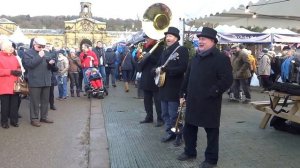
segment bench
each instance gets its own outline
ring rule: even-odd
[[[253,101],[249,103],[254,106],[256,109],[261,110],[259,109],[265,106],[270,106],[270,101]],[[281,100],[276,104],[279,105],[283,105],[284,101],[285,100]],[[290,100],[288,100],[287,103],[289,105],[295,103],[294,101]]]
[[[249,103],[254,106],[254,108],[262,112],[266,113],[261,122],[259,127],[263,129],[265,128],[272,115],[280,117],[297,123],[300,123],[300,117],[295,115],[299,110],[300,108],[300,103],[298,99],[294,100],[287,100],[286,106],[287,105],[293,105],[289,109],[288,113],[280,112],[282,113],[275,113],[271,107],[270,105],[270,101],[253,101]],[[274,108],[279,107],[280,107],[280,109],[284,102],[285,101],[281,99],[282,97],[277,96],[273,94],[271,95],[273,96],[272,99]]]

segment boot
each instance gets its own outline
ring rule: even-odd
[[[72,97],[74,97],[74,90],[70,90],[71,96]]]
[[[182,134],[178,134],[177,136],[176,134],[176,138],[174,142],[173,143],[174,146],[176,147],[180,146],[183,142],[182,138]]]
[[[125,82],[125,92],[129,92],[129,86],[128,82]]]
[[[77,97],[80,97],[80,90],[76,90]]]

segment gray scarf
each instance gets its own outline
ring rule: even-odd
[[[198,51],[197,55],[201,56],[199,57],[204,57],[208,55],[213,51],[214,47],[215,46],[211,47],[210,49],[203,51]]]

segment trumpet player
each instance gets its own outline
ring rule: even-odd
[[[161,54],[163,50],[163,45],[159,44],[157,48],[151,54],[140,59],[138,63],[138,71],[142,73],[139,85],[139,88],[143,90],[144,94],[144,107],[146,112],[146,116],[144,120],[140,121],[141,124],[146,123],[152,123],[153,121],[153,101],[154,99],[155,108],[157,116],[157,122],[155,126],[159,127],[163,125],[163,120],[161,114],[161,107],[159,95],[158,91],[158,87],[156,86],[154,81],[154,77],[151,73],[151,71],[155,66],[158,62]],[[142,52],[149,52],[154,46],[157,42],[157,40],[151,38],[146,35],[144,37],[146,42],[145,43],[143,49],[145,50]]]
[[[196,145],[197,147],[197,137],[198,127],[202,127],[205,129],[207,136],[207,146],[205,152],[205,160],[200,164],[200,168],[212,168],[216,166],[218,161],[219,143],[219,132],[221,108],[222,99],[222,95],[231,85],[233,80],[232,69],[229,58],[221,53],[216,47],[218,40],[216,37],[217,33],[213,28],[203,27],[201,34],[196,35],[199,39],[199,44],[198,51],[195,57],[193,57],[187,69],[181,91],[183,96],[185,93],[186,97],[181,98],[180,102],[184,102],[186,98],[186,106],[185,121],[183,133],[185,144],[184,152],[176,159],[183,161],[197,157]]]

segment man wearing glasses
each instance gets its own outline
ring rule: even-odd
[[[26,51],[23,60],[23,64],[28,73],[27,77],[28,77],[29,88],[30,100],[30,115],[31,125],[37,127],[41,126],[40,122],[47,123],[53,123],[53,121],[48,118],[48,109],[49,97],[51,82],[51,78],[52,74],[51,70],[55,67],[55,60],[51,59],[48,53],[44,51],[45,46],[46,44],[46,40],[42,38],[38,37],[34,39],[32,48]],[[39,116],[39,110],[41,114]]]

